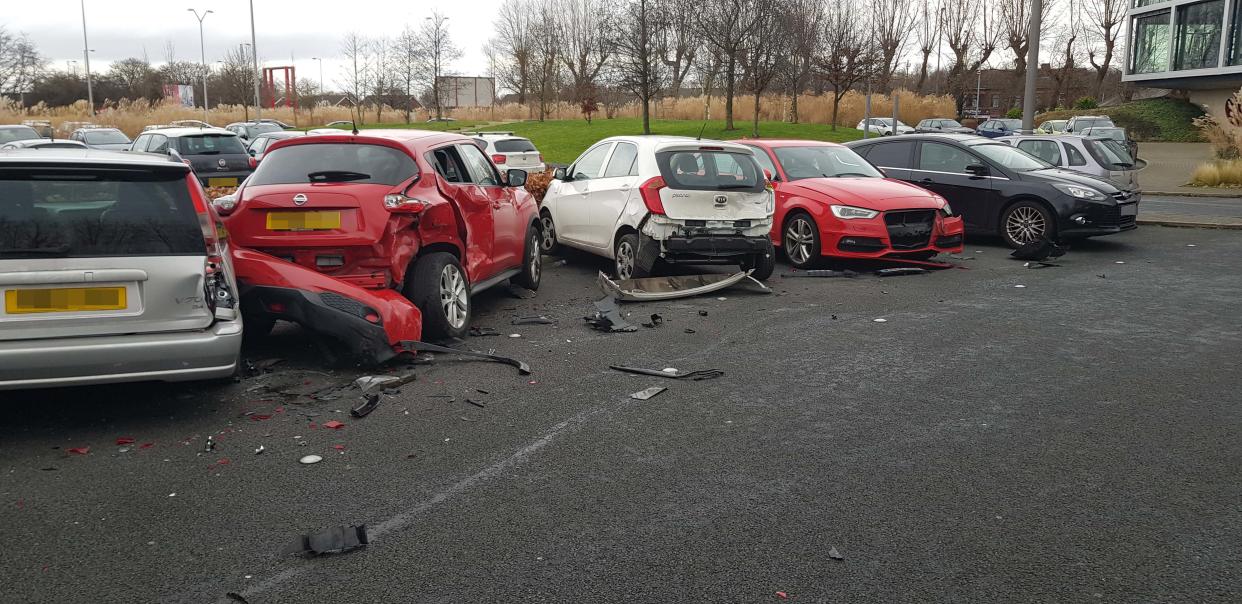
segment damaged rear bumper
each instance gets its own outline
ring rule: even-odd
[[[649,272],[658,258],[670,263],[705,264],[740,264],[745,258],[762,254],[770,254],[773,250],[770,237],[771,219],[731,221],[735,226],[727,226],[706,221],[694,221],[704,223],[701,227],[649,216],[640,227],[639,244],[636,261],[639,267]]]
[[[376,364],[387,361],[405,350],[402,342],[421,339],[421,313],[412,303],[395,291],[387,289],[370,290],[324,275],[320,273],[253,250],[234,248],[233,259],[240,291],[243,317],[270,317],[293,322],[335,340],[361,361]]]

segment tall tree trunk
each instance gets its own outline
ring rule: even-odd
[[[755,138],[759,138],[759,125],[760,101],[761,93],[756,90],[754,97],[753,126],[752,136]]]
[[[789,118],[791,123],[795,124],[799,123],[798,96],[800,96],[796,87],[791,96],[791,101]]]
[[[839,105],[842,95],[834,91],[833,96],[833,103],[831,123],[831,130],[836,132],[837,126]]]
[[[726,121],[725,130],[730,131],[735,129],[733,115],[733,107],[735,87],[735,64],[736,58],[731,52],[727,62],[725,111],[726,113]]]
[[[922,59],[919,76],[916,88],[919,94],[923,94],[925,90],[925,86],[928,76],[928,67],[930,50],[922,53]]]
[[[650,125],[650,97],[644,97],[642,100],[642,116],[643,134],[647,135],[651,134]]]

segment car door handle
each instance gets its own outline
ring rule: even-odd
[[[929,178],[924,178],[919,181],[920,184],[934,184],[934,183],[933,179]]]

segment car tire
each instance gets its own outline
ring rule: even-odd
[[[628,233],[619,238],[614,249],[614,273],[618,279],[644,278],[650,274],[637,265],[639,238],[637,233]]]
[[[434,252],[418,258],[411,269],[403,289],[403,294],[418,307],[422,314],[424,339],[438,340],[464,337],[469,327],[471,311],[470,286],[459,262],[451,253]]]
[[[751,270],[751,277],[760,281],[764,281],[771,277],[775,268],[775,250],[770,247],[767,253],[757,254],[746,259],[741,265],[742,270]]]
[[[540,214],[541,227],[540,232],[540,249],[542,253],[551,255],[561,252],[561,247],[557,240],[555,226],[553,220],[549,211],[545,209]]]
[[[539,228],[532,224],[527,229],[521,273],[509,280],[513,284],[531,290],[538,290],[541,281],[542,265],[542,258],[541,245],[542,235]]]
[[[1056,224],[1053,214],[1041,204],[1035,201],[1023,200],[1010,205],[1002,214],[999,233],[1009,247],[1016,249],[1022,245],[1044,238],[1055,241],[1056,235]]]
[[[786,218],[782,233],[782,245],[786,256],[792,266],[799,269],[809,269],[818,263],[821,255],[821,241],[818,228],[814,220],[808,213],[799,211],[792,214]]]

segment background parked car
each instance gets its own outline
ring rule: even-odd
[[[238,122],[227,125],[224,129],[234,133],[243,140],[248,142],[258,135],[263,133],[283,131],[283,128],[278,124],[266,122],[255,122]]]
[[[888,178],[848,147],[833,143],[797,140],[741,140],[743,144],[753,148],[760,165],[770,172],[775,186],[776,208],[771,235],[774,244],[782,248],[791,264],[799,268],[811,268],[823,257],[873,258],[891,256],[921,259],[931,258],[940,252],[960,252],[964,243],[962,218],[953,216],[951,207],[941,196],[911,184]]]
[[[522,169],[532,173],[543,172],[546,168],[541,155],[533,143],[528,138],[514,136],[512,132],[479,132],[467,134],[477,142],[485,154],[489,156],[498,169],[503,172],[510,168]]]
[[[1061,134],[1065,132],[1065,128],[1068,121],[1066,120],[1048,120],[1043,122],[1036,128],[1035,132],[1041,134]]]
[[[20,125],[0,125],[0,144],[24,140],[29,140],[45,138],[40,133],[30,126]]]
[[[1138,171],[1147,164],[1132,158],[1121,144],[1109,138],[1072,135],[1017,135],[999,139],[1055,166],[1108,179],[1120,189],[1128,193],[1141,191],[1138,181]]]
[[[227,187],[236,186],[252,172],[250,157],[237,135],[225,129],[177,128],[147,130],[140,134],[131,145],[130,151],[164,154],[174,156],[191,167],[204,185],[212,187]]]
[[[915,128],[914,131],[918,133],[930,133],[945,132],[950,133],[973,134],[976,130],[964,126],[955,120],[946,118],[934,118],[921,120]]]
[[[96,127],[94,128],[80,128],[72,132],[69,138],[83,143],[92,149],[126,151],[132,143],[131,139],[120,130],[116,128],[106,127]]]
[[[1138,156],[1138,142],[1129,137],[1126,129],[1118,127],[1095,126],[1082,129],[1080,133],[1084,136],[1093,137],[1110,138],[1125,147],[1131,157],[1137,160]]]
[[[1069,119],[1066,125],[1065,132],[1071,134],[1079,134],[1084,128],[1101,127],[1111,127],[1115,125],[1109,116],[1074,116]]]
[[[4,149],[51,149],[55,148],[60,149],[68,148],[85,149],[88,147],[79,141],[64,139],[32,139],[6,143],[0,147]]]
[[[964,219],[967,233],[998,234],[1012,247],[1039,240],[1112,234],[1135,228],[1139,197],[1137,192],[1123,191],[1104,179],[1060,169],[1004,143],[971,136],[920,134],[901,138],[854,141],[847,144],[888,175],[923,187],[943,196]]]
[[[0,248],[0,389],[60,386],[143,380],[174,381],[230,377],[236,369],[242,336],[242,323],[235,309],[236,288],[225,242],[218,241],[202,188],[184,164],[152,156],[103,151],[80,152],[51,150],[36,152],[20,151],[0,156],[0,223],[6,224]]]
[[[254,160],[252,167],[256,166],[264,157],[266,148],[277,141],[306,135],[306,133],[291,130],[287,131],[272,132],[260,134],[250,141],[247,146],[247,150],[249,154]],[[332,132],[339,134],[339,131]]]
[[[424,335],[434,339],[465,336],[471,319],[471,295],[508,280],[530,289],[538,289],[541,277],[540,242],[536,200],[522,188],[527,173],[513,168],[503,178],[472,140],[462,135],[413,130],[369,130],[357,136],[346,133],[298,137],[275,142],[232,202],[216,204],[235,243],[295,264],[359,288],[399,291],[421,310]],[[347,346],[367,345],[357,334],[375,333],[375,341],[386,336],[357,300],[315,302],[320,299],[262,289],[242,299],[248,330],[264,334],[276,319],[290,320],[343,339]]]
[[[982,122],[976,130],[976,134],[989,138],[995,138],[1008,135],[1019,132],[1021,128],[1021,120],[1013,119],[992,119]]]
[[[191,128],[213,128],[216,127],[204,121],[191,119],[187,119],[185,120],[174,120],[170,122],[169,126]]]
[[[856,128],[863,131],[864,126],[869,133],[885,136],[896,134],[905,134],[914,132],[915,129],[900,121],[896,121],[895,128],[893,118],[869,118],[866,120],[860,121]]]
[[[550,252],[562,244],[614,260],[615,274],[620,279],[649,276],[659,260],[668,263],[739,265],[758,279],[767,279],[774,269],[774,253],[770,235],[775,200],[751,149],[739,144],[668,136],[622,136],[603,139],[584,152],[569,168],[558,168],[543,200],[543,250]]]

